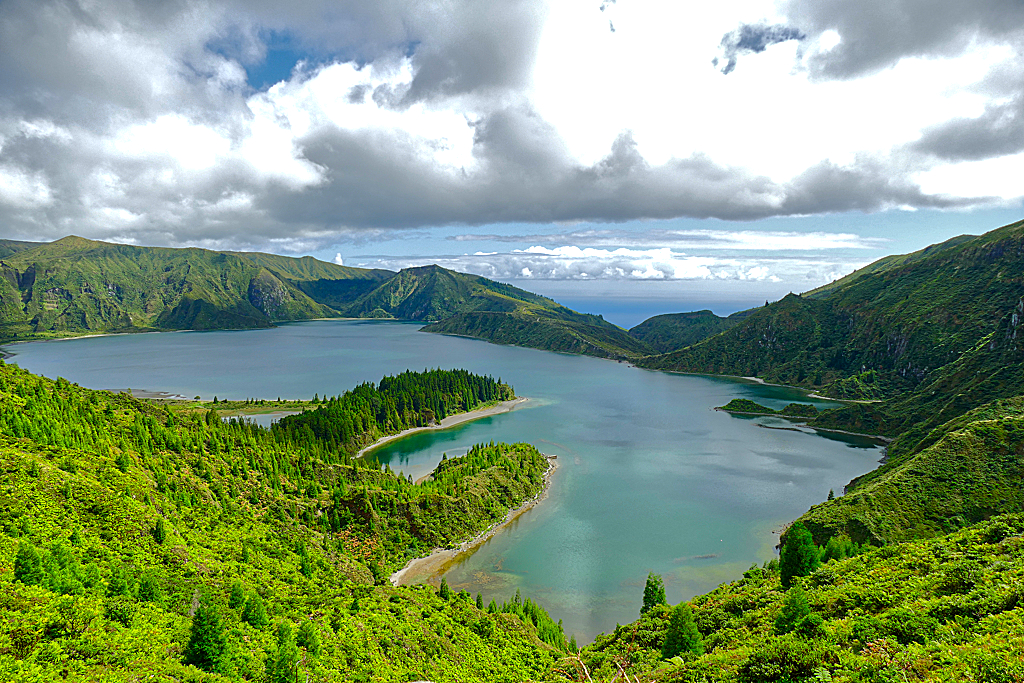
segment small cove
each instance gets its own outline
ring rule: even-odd
[[[432,470],[443,454],[460,455],[476,442],[527,441],[559,459],[550,495],[444,574],[453,588],[483,593],[485,600],[510,598],[517,589],[539,601],[582,642],[636,618],[647,571],[663,574],[672,604],[739,576],[751,564],[774,556],[774,531],[875,465],[883,452],[875,441],[857,436],[765,427],[791,426],[778,418],[749,418],[713,411],[733,398],[747,398],[777,409],[795,400],[829,406],[792,389],[730,379],[649,372],[613,362],[420,333],[418,324],[369,321],[317,321],[249,331],[130,335],[8,345],[11,361],[40,374],[68,379],[96,389],[128,387],[208,398],[303,398],[338,394],[362,382],[411,369],[459,367],[504,379],[531,401],[509,413],[487,417],[443,430],[419,432],[375,449],[372,458],[416,479]]]

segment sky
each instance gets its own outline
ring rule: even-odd
[[[1024,6],[1019,0],[789,0],[701,3],[631,0],[435,0],[204,0],[0,0],[0,237],[44,241],[71,234],[118,243],[308,254],[347,265],[396,269],[429,262],[502,280],[628,325],[639,313],[705,307],[725,313],[823,284],[889,253],[908,252],[962,233],[978,234],[1022,218],[1024,135]]]

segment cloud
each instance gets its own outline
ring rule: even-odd
[[[505,252],[415,257],[370,257],[357,259],[359,266],[395,270],[429,264],[436,264],[450,269],[477,274],[500,281],[604,281],[613,282],[646,281],[740,282],[744,281],[791,282],[796,289],[802,291],[840,277],[863,265],[864,260],[844,259],[824,259],[817,257],[788,258],[762,255],[743,257],[729,257],[690,255],[666,248],[642,249],[603,249],[573,245],[551,247],[537,246]]]
[[[764,52],[769,46],[793,40],[800,41],[807,37],[798,28],[782,25],[769,25],[763,24],[745,24],[723,36],[719,45],[721,56],[712,60],[713,66],[718,66],[720,62],[725,62],[721,69],[722,74],[730,74],[735,69],[739,55]]]
[[[334,263],[340,266],[344,264],[342,256],[340,252],[338,253],[337,253],[333,260]]]
[[[549,234],[481,234],[467,233],[449,236],[447,240],[458,241],[530,242],[546,245],[569,242],[584,246],[655,246],[682,249],[707,250],[786,250],[809,251],[840,249],[867,249],[880,247],[881,240],[848,233],[741,230],[683,230],[649,229],[642,232],[608,229],[589,229]]]
[[[925,130],[921,138],[909,146],[913,150],[951,161],[976,160],[1024,152],[1024,93],[1020,93],[1008,102],[988,105],[982,115],[972,118],[956,118]]]
[[[888,96],[920,81],[900,73],[882,89],[825,82],[856,79],[909,56],[957,55],[976,44],[1019,47],[1018,4],[941,2],[946,14],[928,11],[926,1],[897,0],[905,16],[942,26],[909,27],[900,14],[891,20],[909,35],[869,41],[876,18],[852,2],[788,0],[771,21],[744,24],[721,42],[726,69],[741,54],[756,55],[726,79],[707,68],[707,54],[725,30],[743,20],[732,7],[713,7],[693,17],[695,38],[683,45],[659,37],[675,30],[676,7],[652,9],[639,3],[563,3],[538,1],[422,3],[411,0],[295,0],[285,6],[270,0],[110,0],[9,0],[0,4],[0,219],[5,236],[50,240],[72,232],[118,242],[298,252],[452,225],[619,221],[684,217],[750,221],[767,217],[915,207],[960,208],[994,201],[994,197],[925,193],[915,179],[937,165],[1021,151],[1020,73],[1010,49],[997,63],[982,58],[991,75],[956,80],[959,97],[950,115],[934,113],[946,86],[932,88],[919,106]],[[855,236],[796,237],[739,230],[729,234],[656,234],[629,244],[580,235],[577,246],[754,250],[757,244],[818,244],[814,249],[857,248]],[[282,35],[299,58],[286,80],[256,90],[248,79]],[[799,70],[774,70],[796,47],[765,50],[779,41],[800,41]],[[876,99],[852,120],[842,115],[866,93]],[[880,140],[865,118],[896,132]],[[565,96],[556,107],[547,98],[552,91]],[[525,262],[513,272],[541,272]],[[607,31],[611,11],[618,33]],[[831,30],[839,42],[822,42]]]
[[[957,0],[786,0],[777,8],[789,25],[798,27],[813,42],[827,32],[838,33],[839,43],[809,49],[807,56],[807,66],[813,76],[828,79],[845,79],[858,77],[892,67],[900,60],[908,57],[925,58],[947,57],[961,54],[979,42],[1007,42],[1020,46],[1024,27],[1024,4],[1011,0],[979,0],[968,2]]]

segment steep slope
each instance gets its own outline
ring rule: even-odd
[[[404,270],[341,311],[351,317],[390,317],[430,322],[423,331],[472,337],[497,343],[613,358],[630,358],[649,353],[650,347],[598,316],[580,314],[541,296],[478,276],[463,274],[433,265]]]
[[[650,318],[629,330],[630,335],[646,344],[659,353],[668,353],[697,343],[733,327],[748,315],[751,311],[742,311],[726,317],[717,316],[710,310],[660,315]]]
[[[670,627],[670,608],[657,606],[633,624],[622,625],[584,649],[578,657],[564,658],[555,669],[566,673],[560,680],[689,682],[713,681],[750,683],[900,681],[963,681],[1012,682],[1024,679],[1024,516],[1008,515],[944,537],[894,545],[827,562],[787,591],[781,584],[777,561],[749,569],[742,578],[689,601],[700,653],[686,652],[665,661],[661,652]]]
[[[907,448],[902,448],[881,467],[851,482],[845,495],[812,508],[801,520],[820,544],[834,536],[882,544],[936,535],[1003,513],[1024,511],[1024,396],[991,403],[971,411],[934,430],[926,438]]]
[[[645,359],[642,366],[659,369],[759,376],[769,381],[813,387],[835,397],[876,399],[896,396],[938,380],[952,363],[976,356],[970,366],[994,366],[987,354],[1000,354],[1001,362],[1019,363],[1020,346],[1015,337],[1024,307],[1024,223],[1016,223],[972,239],[959,238],[909,257],[887,259],[883,267],[870,267],[847,278],[846,284],[834,283],[830,290],[803,297],[793,295],[753,313],[733,329],[686,349]],[[978,346],[987,338],[986,351]]]
[[[319,277],[315,282],[353,278],[375,284],[384,274],[345,268],[308,259],[213,252],[199,249],[166,249],[111,244],[70,237],[10,253],[0,261],[0,338],[7,339],[89,332],[159,329],[220,329],[266,327],[274,322],[337,315],[331,308],[314,300],[294,283],[302,277]]]
[[[394,318],[432,323],[425,331],[471,336],[495,342],[614,358],[633,358],[653,352],[650,347],[598,316],[581,315],[551,300],[505,284],[432,266],[406,269],[399,273],[339,266],[308,257],[292,258],[269,254],[141,247],[102,243],[69,236],[50,244],[0,243],[0,289],[0,341],[65,336],[93,332],[193,329],[202,330],[270,327],[274,322],[325,317]]]
[[[0,258],[4,258],[21,251],[35,247],[40,245],[42,243],[2,239],[0,242]]]

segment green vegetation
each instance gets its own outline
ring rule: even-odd
[[[700,656],[704,651],[703,641],[694,620],[692,610],[688,604],[684,602],[676,606],[672,611],[661,652],[662,658],[669,659],[685,653]]]
[[[482,406],[515,398],[513,388],[490,377],[477,376],[462,370],[443,371],[439,369],[422,373],[406,372],[394,377],[384,377],[379,384],[365,383],[339,396],[324,400],[317,409],[283,418],[272,427],[272,433],[279,438],[294,443],[308,442],[353,455],[363,447],[383,436],[394,434],[409,428],[430,426],[450,415],[470,411]]]
[[[690,346],[731,328],[744,319],[751,311],[738,312],[726,317],[719,317],[709,310],[659,315],[648,319],[628,331],[630,335],[643,342],[659,353],[666,353]]]
[[[790,403],[781,410],[777,410],[766,407],[748,399],[732,399],[729,403],[715,409],[732,413],[760,415],[778,415],[786,417],[812,418],[818,415],[818,409],[811,404]]]
[[[661,576],[652,572],[648,574],[645,586],[643,598],[643,602],[640,612],[641,616],[657,606],[667,604],[663,580]]]
[[[900,443],[900,449],[879,469],[852,482],[843,497],[814,507],[800,519],[820,544],[833,536],[878,544],[889,543],[939,534],[986,519],[996,514],[1024,510],[1024,495],[1020,483],[1024,474],[1024,402],[1019,398],[982,406],[938,428],[917,444]]]
[[[53,243],[42,244],[7,255],[0,264],[4,276],[0,282],[0,338],[5,340],[99,332],[163,329],[210,329],[266,327],[276,320],[289,320],[336,315],[332,310],[312,300],[291,282],[287,268],[268,269],[241,255],[193,249],[164,249],[110,244],[69,237]],[[280,259],[279,267],[294,259]]]
[[[637,363],[648,368],[762,377],[766,381],[813,388],[837,398],[889,400],[870,409],[855,406],[829,418],[831,424],[875,424],[883,434],[898,435],[922,423],[926,431],[991,400],[1024,394],[1023,351],[1017,329],[1024,321],[1024,307],[1015,273],[1024,269],[1024,221],[975,237],[957,238],[907,256],[888,257],[836,282],[802,296],[793,295],[754,311],[733,328],[684,349],[644,359]]]
[[[428,322],[427,331],[469,336],[499,343],[615,358],[632,358],[651,353],[653,349],[600,317],[577,313],[544,297],[501,283],[432,266],[405,269],[399,273],[344,267],[307,257],[291,258],[269,254],[138,247],[68,237],[49,244],[0,242],[0,341],[61,337],[87,333],[190,329],[232,329],[270,327],[274,322],[326,317],[390,318]]]
[[[1019,601],[1024,588],[1024,515],[1005,515],[946,536],[885,546],[847,559],[829,561],[784,591],[775,563],[749,569],[741,579],[692,600],[688,605],[704,647],[669,658],[677,608],[654,608],[635,623],[619,627],[582,650],[579,659],[565,657],[556,667],[564,680],[586,680],[583,666],[593,680],[702,681],[780,682],[785,681],[1018,681],[1024,678],[1024,605]]]
[[[465,595],[442,601],[431,588],[395,588],[385,585],[387,574],[415,556],[474,535],[541,490],[548,461],[529,444],[480,444],[464,458],[446,458],[426,484],[417,486],[369,462],[353,460],[309,433],[267,430],[235,420],[223,422],[214,410],[188,411],[38,377],[10,365],[0,364],[0,655],[0,678],[7,680],[136,680],[141,675],[170,680],[290,680],[294,678],[399,681],[523,680],[544,675],[564,641],[553,637],[550,620],[533,602],[525,619],[515,611],[488,614]],[[414,374],[392,379],[395,386],[415,387]],[[424,384],[426,399],[454,407],[437,396]],[[456,372],[450,375],[486,385],[485,380]],[[435,371],[422,376],[441,383],[444,376]]]
[[[788,588],[795,577],[806,576],[819,566],[820,562],[819,554],[813,542],[811,534],[801,522],[797,521],[788,528],[781,540],[780,562],[779,562],[781,586]]]

